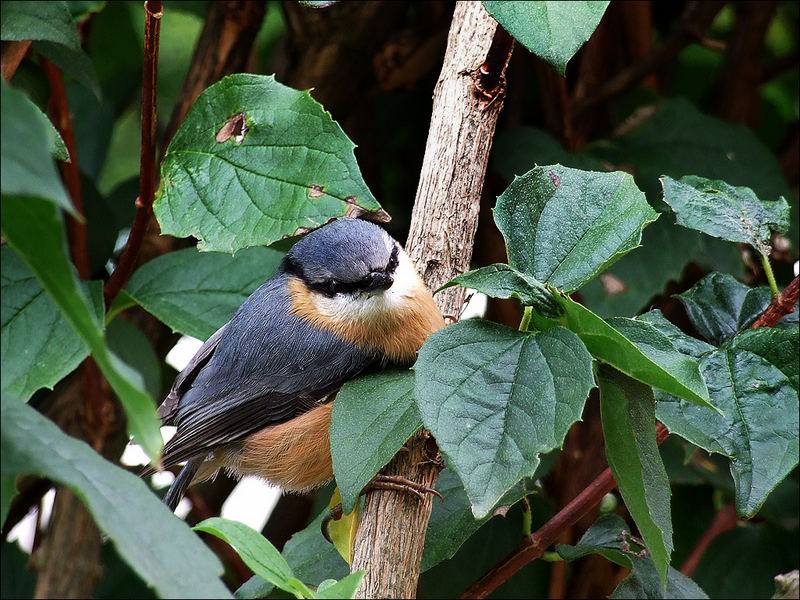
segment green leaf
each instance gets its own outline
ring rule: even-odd
[[[504,493],[525,476],[532,475],[539,463],[539,454],[560,446],[569,427],[580,418],[588,392],[594,385],[591,357],[577,337],[563,328],[537,333],[526,333],[481,320],[466,320],[432,334],[422,349],[414,368],[416,375],[414,394],[423,422],[435,437],[449,467],[459,475],[472,505],[473,514],[479,518],[486,516]]]
[[[256,574],[278,587],[291,594],[311,597],[309,589],[296,579],[291,568],[279,551],[265,538],[257,531],[242,523],[217,517],[207,518],[192,529],[212,534],[230,544],[237,552],[244,562]]]
[[[783,174],[778,160],[750,128],[740,124],[733,124],[704,114],[685,98],[661,100],[655,115],[622,137],[593,145],[594,155],[613,164],[633,166],[637,173],[637,182],[653,204],[659,202],[661,195],[660,177],[664,175],[674,178],[691,175],[723,180],[732,185],[751,187],[759,198],[789,197],[793,193]]]
[[[67,486],[84,502],[98,526],[113,541],[124,560],[163,597],[211,597],[229,598],[230,594],[218,577],[224,572],[218,559],[181,520],[175,518],[139,478],[103,459],[86,444],[70,437],[28,405],[4,401],[2,405],[2,451],[0,455],[3,479],[21,474],[33,474],[48,478]]]
[[[327,507],[304,529],[294,534],[286,544],[282,554],[294,572],[297,578],[309,582],[322,581],[329,578],[345,578],[349,572],[349,567],[333,546],[323,538],[321,531],[321,521],[329,512]],[[250,599],[261,598],[270,593],[274,586],[258,575],[254,575],[236,591],[235,596],[241,599]]]
[[[602,515],[586,532],[576,546],[557,545],[556,549],[559,555],[566,560],[571,561],[593,554],[598,554],[615,563],[633,571],[610,596],[613,598],[708,598],[704,591],[694,582],[671,567],[667,571],[666,590],[651,558],[640,550],[637,544],[630,534],[630,530],[622,518],[614,514]]]
[[[700,233],[677,226],[664,216],[643,231],[641,246],[623,257],[581,288],[580,294],[587,307],[602,317],[613,316],[635,316],[653,297],[662,293],[669,281],[679,281],[686,265],[703,252],[703,237]]]
[[[636,381],[609,367],[603,366],[599,371],[600,404],[606,455],[608,462],[626,506],[639,530],[662,582],[666,582],[671,553],[673,548],[670,506],[670,483],[658,449],[655,433],[655,400],[652,388]]]
[[[333,406],[330,434],[331,453],[336,481],[341,494],[344,513],[352,512],[362,490],[391,459],[415,431],[423,425],[413,399],[414,375],[409,369],[403,369],[370,374],[347,383],[339,391]]]
[[[66,320],[20,257],[8,245],[1,248],[2,258],[2,378],[2,390],[26,402],[35,391],[43,387],[50,389],[59,381],[76,368],[89,353],[87,347]]]
[[[422,573],[445,560],[452,558],[463,544],[495,515],[491,514],[481,519],[475,519],[464,488],[457,474],[450,469],[443,469],[437,482],[436,489],[442,494],[444,502],[434,502],[425,538],[421,568]],[[531,493],[521,482],[511,488],[497,503],[502,506],[515,504],[522,498]]]
[[[598,25],[609,3],[605,1],[577,1],[568,3],[553,1],[510,2],[505,1],[483,1],[484,7],[512,36],[564,76],[568,62],[583,44],[587,41]]]
[[[52,134],[43,121],[43,113],[20,91],[9,88],[4,79],[0,85],[0,108],[2,124],[0,135],[2,137],[0,167],[0,183],[3,196],[31,196],[49,200],[80,219],[67,195],[51,156]],[[5,7],[3,22],[5,21]]]
[[[316,598],[334,599],[339,598],[352,598],[367,571],[362,570],[351,574],[339,581],[326,586],[320,585],[317,592],[313,595]]]
[[[521,177],[517,177],[498,199],[494,218],[506,241],[510,266],[529,274],[539,281],[549,283],[568,292],[576,290],[625,254],[639,245],[642,229],[659,216],[648,204],[630,175],[621,172],[605,173],[582,171],[557,165],[536,167]]]
[[[685,176],[677,181],[665,175],[661,179],[665,201],[676,212],[678,224],[729,241],[747,243],[764,255],[769,255],[771,248],[771,230],[784,233],[789,229],[789,205],[783,197],[775,201],[761,201],[749,187],[735,187],[721,180],[712,180],[695,176]]]
[[[270,244],[299,229],[320,227],[333,217],[340,217],[358,210],[377,211],[381,208],[363,181],[353,154],[354,144],[346,137],[341,128],[306,91],[301,92],[277,83],[272,76],[238,74],[226,77],[203,92],[192,107],[172,141],[162,164],[162,188],[153,208],[163,232],[181,237],[195,235],[202,249],[232,252],[247,246]],[[246,130],[233,128],[233,135],[220,130],[242,114],[246,115]]]
[[[715,346],[693,337],[687,335],[676,326],[665,318],[660,310],[656,309],[643,314],[636,318],[637,321],[647,322],[667,338],[678,351],[697,360],[702,356],[707,353],[714,350]]]
[[[717,349],[700,356],[699,367],[709,387],[709,395],[726,416],[703,410],[664,394],[658,394],[657,417],[669,430],[708,451],[722,454],[730,458],[736,493],[737,510],[742,517],[750,517],[757,512],[770,492],[798,464],[798,440],[797,379],[798,331],[767,328],[760,328],[740,333]]]
[[[765,286],[751,288],[739,282],[731,275],[713,271],[701,280],[691,289],[676,296],[683,304],[695,329],[704,337],[715,345],[719,345],[732,336],[750,326],[767,307],[772,299],[769,288]]]
[[[213,252],[200,252],[194,247],[164,254],[146,263],[133,274],[125,290],[132,299],[175,331],[205,340],[230,319],[247,297],[275,273],[283,257],[283,253],[267,248],[257,247],[240,251],[233,257],[228,254]],[[112,311],[126,306],[129,299],[123,299]]]
[[[161,396],[162,390],[161,362],[156,354],[150,341],[141,329],[126,319],[116,319],[108,324],[106,335],[109,349],[131,368],[138,372],[143,382],[145,391],[152,397],[157,398]]]
[[[40,199],[4,197],[2,203],[2,232],[9,244],[28,265],[66,319],[90,349],[95,360],[119,398],[126,412],[128,429],[151,457],[157,456],[163,443],[153,401],[140,387],[141,378],[108,349],[100,321],[78,282],[75,270],[69,259],[62,215],[54,204]]]
[[[524,126],[512,129],[504,129],[497,134],[492,145],[492,169],[496,171],[508,181],[512,181],[515,176],[525,174],[536,165],[559,164],[569,167],[591,171],[600,171],[604,169],[601,162],[589,156],[582,154],[571,153],[564,149],[560,142],[546,132],[536,128]]]
[[[80,41],[76,27],[65,2],[59,1],[42,2],[38,1],[8,1],[3,2],[3,16],[0,28],[0,36],[3,41],[10,40],[16,41],[29,40],[46,40],[57,43],[74,50],[80,50]]]
[[[605,321],[581,305],[562,295],[554,295],[565,311],[563,319],[556,321],[545,319],[533,312],[532,325],[544,330],[559,325],[565,325],[579,336],[593,356],[631,377],[648,385],[669,391],[702,406],[714,408],[708,401],[708,392],[695,361],[685,355],[664,335],[653,325],[644,321],[622,318]]]
[[[518,271],[508,265],[500,263],[484,267],[462,274],[440,288],[437,292],[457,284],[465,287],[474,289],[494,298],[507,298],[516,297],[524,306],[535,306],[540,313],[555,319],[561,315],[560,307],[554,300],[551,293],[543,284],[526,274]]]
[[[40,119],[47,129],[50,139],[50,153],[55,159],[68,162],[70,161],[68,150],[60,134],[45,113],[41,111],[37,105],[32,103],[35,108],[37,109]]]

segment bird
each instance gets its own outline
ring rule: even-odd
[[[291,492],[309,492],[334,478],[328,436],[334,397],[343,384],[373,366],[410,365],[428,336],[444,326],[443,316],[406,252],[385,230],[371,222],[347,217],[334,220],[302,237],[285,255],[276,273],[246,299],[230,320],[209,337],[177,377],[157,411],[163,424],[174,423],[176,432],[163,449],[159,464],[163,470],[187,461],[163,499],[173,512],[189,486],[213,478],[221,468],[235,476],[256,475]]]

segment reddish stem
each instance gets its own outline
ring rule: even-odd
[[[154,199],[156,174],[155,168],[157,68],[159,44],[160,24],[163,13],[162,2],[149,0],[145,4],[145,25],[142,97],[142,129],[140,159],[140,187],[139,196],[136,201],[137,211],[126,246],[112,275],[105,285],[104,290],[105,303],[107,308],[128,280],[132,273],[144,239],[151,216]]]
[[[69,107],[62,75],[60,69],[41,55],[39,55],[40,64],[49,82],[51,90],[49,109],[54,124],[65,144],[70,158],[70,162],[58,161],[60,172],[74,207],[79,214],[84,215],[82,192],[72,117]],[[67,214],[66,226],[72,258],[82,279],[88,280],[90,275],[87,230],[85,221],[80,221]]]
[[[681,567],[680,572],[688,577],[691,577],[704,553],[711,542],[719,535],[735,527],[738,521],[737,513],[734,502],[731,502],[716,513],[712,522],[693,549],[690,555]]]
[[[11,79],[28,51],[31,44],[31,40],[24,40],[22,41],[3,41],[0,62],[3,77],[7,82]]]
[[[795,277],[791,283],[785,288],[778,297],[773,299],[771,303],[758,319],[753,323],[752,328],[763,327],[773,327],[786,315],[794,311],[794,305],[797,303],[800,290],[800,277]]]
[[[485,575],[459,596],[461,598],[484,598],[531,561],[541,557],[545,550],[558,539],[560,532],[574,524],[590,510],[600,502],[605,495],[613,490],[617,485],[610,468],[606,468],[601,474],[535,533],[525,538],[521,544]],[[669,435],[668,430],[660,423],[656,423],[656,443],[661,444]]]

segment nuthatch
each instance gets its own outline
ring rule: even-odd
[[[442,315],[406,253],[382,228],[365,221],[344,217],[302,237],[287,254],[277,272],[242,304],[233,317],[207,340],[177,378],[158,411],[163,422],[173,421],[178,431],[165,447],[160,461],[164,468],[188,461],[163,500],[173,510],[189,485],[213,477],[221,467],[236,475],[254,474],[291,491],[309,491],[333,478],[329,433],[333,397],[342,385],[374,363],[411,364],[428,335],[444,326]]]

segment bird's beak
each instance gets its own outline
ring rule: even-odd
[[[394,281],[393,276],[382,272],[371,272],[368,277],[369,283],[367,290],[376,292],[380,290],[385,290],[391,287]]]

